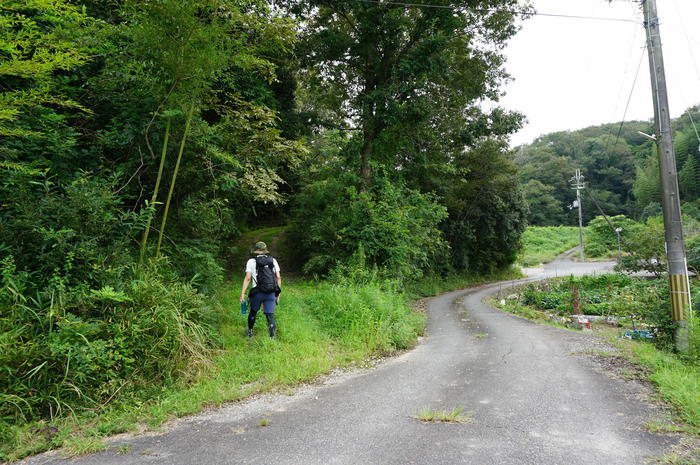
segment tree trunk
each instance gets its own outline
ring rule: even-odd
[[[361,179],[361,191],[365,191],[371,186],[371,170],[370,163],[373,152],[373,136],[367,131],[363,136],[364,140],[360,156],[360,162],[359,175]]]
[[[360,190],[364,192],[371,186],[371,161],[373,156],[374,142],[376,138],[377,131],[375,129],[375,105],[366,101],[363,106],[362,119],[362,130],[363,142],[360,154],[360,159],[359,174],[361,181],[360,186]],[[366,82],[365,99],[369,95],[374,86],[370,78]]]

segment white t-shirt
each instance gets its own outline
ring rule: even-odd
[[[246,266],[246,273],[251,273],[252,277],[252,287],[255,287],[257,284],[257,268],[255,258],[252,258],[247,261]],[[273,260],[273,264],[275,273],[280,273],[280,268],[278,263],[274,257]]]

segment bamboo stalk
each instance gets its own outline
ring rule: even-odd
[[[168,215],[171,200],[182,157],[192,118],[194,113],[195,105],[194,101],[193,101],[187,116],[186,123],[179,149],[178,155],[166,202],[158,238],[156,249],[156,257],[160,257],[160,250]]]
[[[155,206],[157,198],[166,156],[171,124],[171,120],[169,117],[166,121],[165,137],[163,143],[159,168],[153,194],[149,205]],[[142,235],[138,264],[141,265],[143,262],[150,229],[155,211],[153,215],[149,216],[148,220]]]

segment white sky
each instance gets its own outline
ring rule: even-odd
[[[643,26],[630,23],[535,16],[523,22],[523,28],[512,40],[506,51],[507,59],[506,69],[515,79],[504,89],[507,93],[500,103],[504,107],[524,113],[528,120],[524,128],[512,137],[513,146],[531,142],[538,136],[554,131],[579,129],[583,127],[622,120],[628,98],[632,95],[625,120],[647,120],[653,118],[653,110],[647,56],[645,51],[635,87],[631,90],[646,38]],[[657,0],[671,112],[673,118],[681,115],[687,107],[700,103],[700,0]],[[531,0],[538,12],[545,13],[633,19],[641,23],[643,18],[638,0],[560,0]]]

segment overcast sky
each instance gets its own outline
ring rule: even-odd
[[[524,113],[528,120],[524,128],[512,137],[512,145],[527,144],[540,135],[559,130],[573,130],[597,124],[622,120],[628,98],[632,95],[625,120],[651,120],[653,113],[647,56],[643,50],[645,38],[639,1],[628,0],[556,0],[532,0],[537,12],[638,20],[640,24],[582,19],[570,19],[535,16],[523,22],[521,31],[512,40],[506,52],[508,59],[506,67],[515,80],[506,87],[506,94],[500,105]],[[657,0],[672,117],[677,117],[689,106],[700,103],[700,0]],[[632,87],[641,57],[643,61],[632,93]]]

